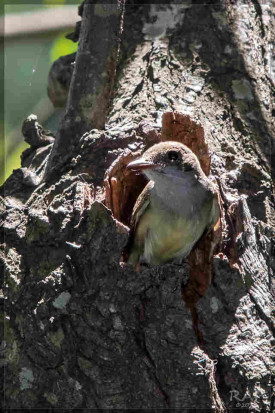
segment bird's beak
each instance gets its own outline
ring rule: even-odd
[[[154,169],[156,166],[153,162],[149,162],[142,158],[140,158],[136,160],[132,162],[131,162],[127,165],[127,169],[130,169],[134,171],[141,171],[150,169]]]

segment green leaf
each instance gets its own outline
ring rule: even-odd
[[[77,43],[72,42],[72,41],[65,38],[66,35],[70,33],[71,32],[65,32],[61,34],[60,34],[53,43],[52,47],[50,51],[50,58],[51,62],[53,62],[59,58],[61,56],[71,54],[77,51]]]

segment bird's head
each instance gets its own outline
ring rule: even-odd
[[[186,146],[178,142],[167,141],[156,144],[143,153],[142,157],[128,164],[127,167],[134,171],[141,171],[151,180],[156,182],[165,180],[166,181],[172,180],[175,182],[179,180],[192,180],[192,178],[198,178],[199,175],[203,174],[198,160],[195,154]]]

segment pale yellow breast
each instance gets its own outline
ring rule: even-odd
[[[178,217],[161,211],[157,213],[150,208],[141,218],[137,231],[138,238],[144,242],[144,247],[143,258],[147,263],[158,264],[178,258],[187,256],[195,242],[201,236],[200,231],[201,225],[197,222],[184,219],[184,217]]]

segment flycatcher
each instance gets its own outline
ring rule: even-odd
[[[167,141],[155,145],[150,148],[138,159],[126,165],[130,170],[143,172],[150,181],[139,196],[134,207],[131,220],[131,232],[129,244],[129,255],[128,262],[137,267],[142,263],[157,265],[172,261],[180,263],[186,258],[195,244],[208,228],[215,225],[219,217],[219,209],[216,191],[214,186],[204,173],[195,154],[186,146],[177,142]]]

